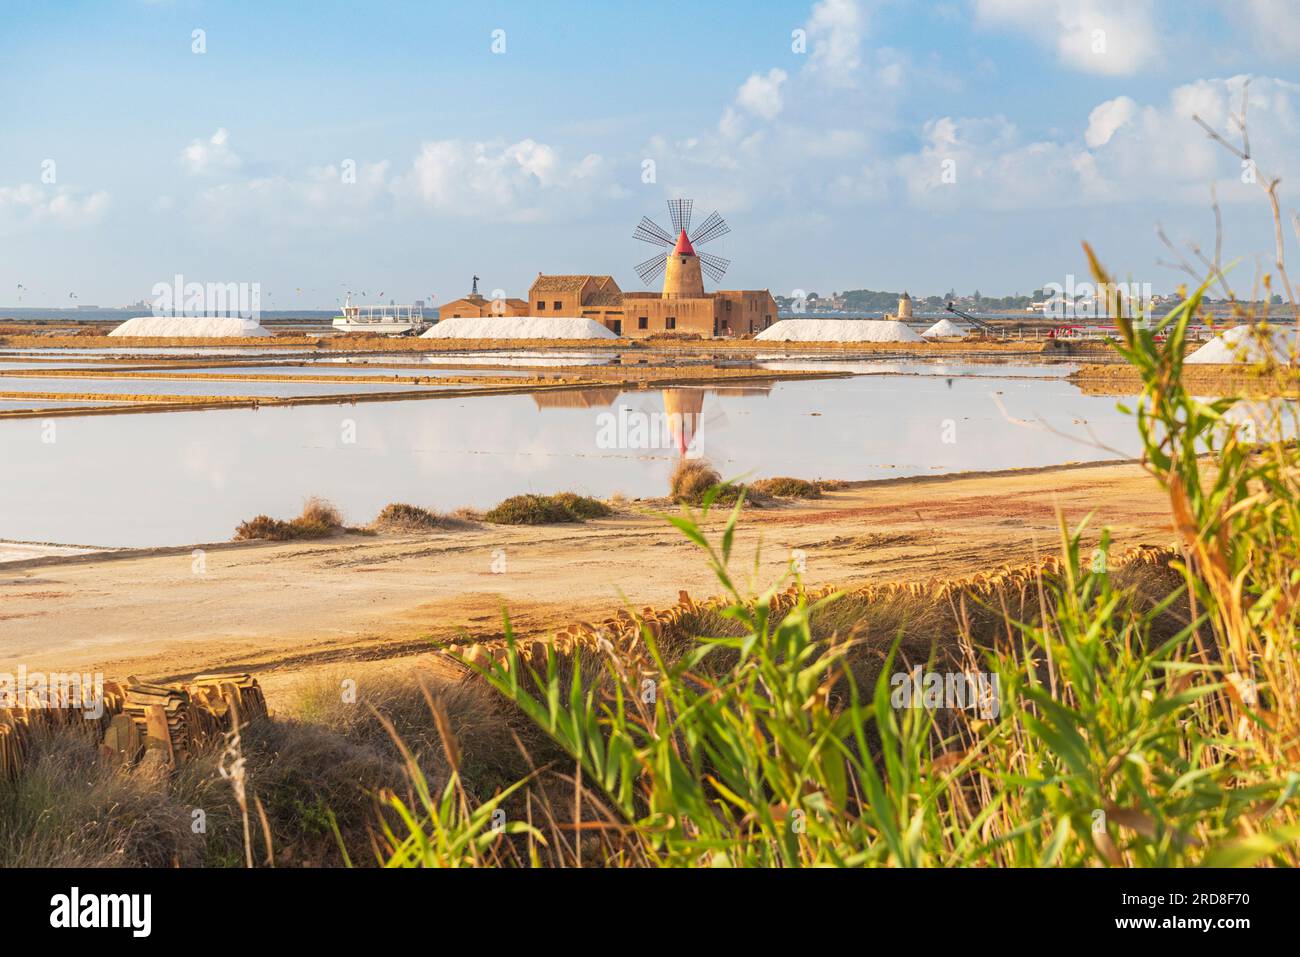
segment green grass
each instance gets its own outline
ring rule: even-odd
[[[772,610],[782,581],[755,595],[734,579],[732,548],[743,497],[712,538],[703,520],[727,489],[705,465],[683,465],[673,493],[701,507],[671,520],[701,550],[729,601],[714,629],[666,649],[663,630],[643,629],[640,642],[523,654],[508,629],[505,655],[464,661],[465,666],[532,721],[569,759],[565,779],[582,793],[574,814],[595,827],[590,841],[568,841],[566,827],[537,830],[538,814],[515,833],[487,830],[481,809],[498,805],[457,786],[402,812],[405,831],[389,834],[390,863],[699,866],[1096,866],[1293,865],[1300,863],[1300,672],[1300,456],[1294,443],[1254,441],[1252,433],[1225,417],[1235,400],[1199,401],[1179,385],[1183,340],[1200,304],[1200,290],[1158,323],[1122,316],[1120,354],[1142,374],[1145,389],[1133,409],[1148,472],[1169,497],[1184,557],[1167,570],[1111,567],[1107,529],[1094,555],[1083,549],[1085,528],[1061,528],[1060,571],[1042,576],[1015,611],[1002,599],[941,609],[902,597],[895,608],[851,597],[801,601],[781,615]],[[979,671],[998,687],[996,711],[900,704],[893,689],[916,666],[944,672]],[[1297,424],[1276,421],[1261,435],[1284,435]],[[1294,418],[1295,409],[1280,405],[1272,415]]]

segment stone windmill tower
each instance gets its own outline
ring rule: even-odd
[[[664,251],[637,265],[636,270],[647,285],[663,274],[663,298],[701,298],[705,296],[703,276],[706,272],[717,283],[725,273],[731,261],[708,253],[697,253],[696,248],[729,233],[731,229],[716,210],[692,232],[691,227],[693,200],[687,199],[668,200],[672,233],[644,216],[634,232],[634,238],[662,247]]]

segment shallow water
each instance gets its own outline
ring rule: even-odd
[[[592,366],[607,365],[615,362],[616,354],[551,351],[543,352],[443,352],[432,355],[411,354],[408,361],[432,365],[445,365],[449,364],[546,367],[551,366]],[[374,357],[353,356],[346,360],[321,360],[326,361],[352,361],[364,363],[380,363],[390,361],[397,357],[393,354]]]
[[[778,371],[811,371],[846,372],[863,375],[898,374],[944,377],[953,376],[1063,378],[1078,369],[1076,364],[1026,364],[1003,362],[966,362],[947,360],[860,360],[818,359],[805,357],[786,359],[763,359],[755,363],[757,368]]]
[[[248,347],[106,347],[43,347],[35,349],[6,350],[6,355],[17,356],[58,356],[62,355],[89,356],[147,355],[152,356],[190,356],[194,357],[256,355],[274,354],[276,350],[291,349],[296,352],[304,352],[303,346],[268,346]]]
[[[209,374],[227,374],[245,375],[260,374],[318,376],[391,376],[396,380],[405,379],[449,377],[485,377],[490,376],[513,377],[526,377],[534,373],[523,370],[502,370],[486,368],[462,369],[450,369],[435,367],[411,368],[404,366],[397,368],[387,364],[398,360],[388,359],[385,364],[357,362],[343,363],[332,363],[246,365],[198,369],[178,370],[178,374],[194,376]]]
[[[53,393],[117,395],[230,396],[285,397],[400,391],[415,388],[427,389],[460,388],[455,384],[443,385],[405,381],[377,383],[346,383],[278,381],[243,381],[173,378],[7,377],[0,375],[0,392]]]
[[[53,443],[38,420],[0,420],[0,538],[98,545],[163,545],[225,540],[239,522],[259,513],[292,517],[308,495],[321,494],[339,505],[349,522],[366,523],[388,502],[402,501],[446,511],[460,506],[488,507],[515,493],[571,490],[605,497],[617,491],[631,497],[662,496],[680,450],[670,428],[648,443],[634,424],[660,422],[666,410],[684,413],[684,437],[727,476],[865,479],[1045,465],[1134,455],[1138,450],[1132,421],[1117,411],[1115,398],[1085,396],[1067,382],[1049,379],[939,378],[906,375],[626,393],[614,389],[565,394],[494,396],[427,401],[58,419]],[[1090,429],[1110,450],[1090,444]]]
[[[74,406],[78,407],[87,406],[94,407],[117,406],[123,403],[103,400],[21,400],[0,399],[0,411],[18,411],[32,409],[64,409]]]

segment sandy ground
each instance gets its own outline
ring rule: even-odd
[[[210,670],[253,669],[269,689],[329,669],[412,664],[431,655],[432,641],[500,636],[504,608],[518,633],[537,634],[574,620],[600,620],[621,606],[663,606],[675,602],[680,588],[701,599],[718,591],[700,553],[657,514],[644,509],[581,525],[524,528],[484,526],[418,535],[345,536],[313,543],[241,543],[182,549],[56,557],[0,565],[0,670],[102,671],[109,677],[173,678]],[[813,501],[745,512],[737,538],[733,571],[748,577],[761,546],[758,577],[764,585],[780,577],[794,548],[805,550],[809,584],[958,576],[1051,553],[1057,545],[1057,508],[1074,524],[1097,509],[1092,527],[1111,526],[1118,544],[1169,543],[1173,537],[1165,503],[1153,481],[1131,463],[860,483]]]

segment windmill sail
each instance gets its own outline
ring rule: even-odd
[[[698,257],[701,270],[716,282],[724,276],[731,261],[709,253],[696,253],[694,247],[722,237],[731,231],[730,227],[717,211],[712,212],[692,233],[691,227],[693,200],[684,198],[667,200],[672,228],[670,232],[648,217],[643,217],[633,232],[634,238],[666,250],[635,266],[638,275],[648,286],[667,273],[667,257],[673,249]]]
[[[699,256],[702,269],[716,282],[720,281],[725,274],[731,261],[708,253],[701,253]]]
[[[648,284],[663,274],[666,268],[667,253],[662,253],[639,264],[635,268],[638,274],[644,282]]]
[[[726,222],[715,210],[689,237],[692,244],[697,247],[725,235],[731,231],[729,226]]]
[[[689,230],[693,204],[693,200],[681,198],[667,201],[674,233],[679,234],[683,231]]]
[[[667,247],[673,247],[675,240],[662,227],[647,217],[643,217],[633,233],[634,238],[646,242]]]

